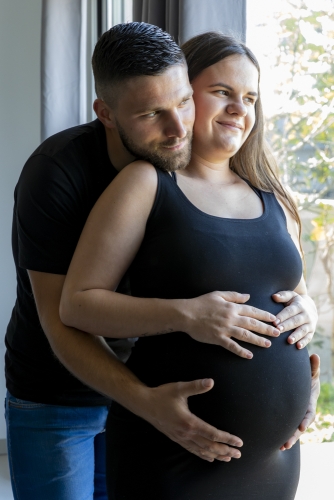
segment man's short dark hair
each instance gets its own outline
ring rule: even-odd
[[[183,53],[170,34],[155,26],[147,23],[131,22],[116,25],[102,35],[95,47],[92,59],[92,64],[95,81],[95,87],[97,96],[111,103],[116,85],[132,77],[148,75],[158,75],[162,73],[169,67],[176,64],[186,64]]]

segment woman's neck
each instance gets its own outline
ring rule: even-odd
[[[178,171],[178,174],[190,177],[197,178],[210,183],[229,184],[233,184],[238,176],[229,168],[229,159],[225,159],[221,161],[213,162],[206,159],[193,152],[191,158],[189,165],[183,170]]]

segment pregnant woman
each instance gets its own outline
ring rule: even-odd
[[[93,211],[73,260],[64,289],[65,301],[71,294],[80,298],[75,303],[91,331],[93,322],[107,325],[102,315],[113,299],[105,291],[114,289],[129,266],[132,295],[137,296],[184,300],[217,290],[231,290],[251,295],[248,304],[277,315],[284,305],[272,301],[272,295],[280,290],[290,289],[302,294],[307,293],[303,277],[298,234],[299,220],[295,205],[278,180],[275,166],[263,143],[263,124],[259,90],[259,66],[253,54],[242,43],[218,33],[206,33],[192,39],[184,45],[194,96],[196,115],[191,161],[185,169],[169,172],[156,168],[144,161],[135,162],[123,170],[105,192]],[[297,488],[299,475],[299,444],[284,452],[280,448],[294,432],[304,417],[310,397],[311,377],[308,353],[286,343],[289,331],[272,340],[269,350],[253,346],[253,360],[244,359],[218,346],[200,343],[181,332],[172,332],[162,335],[140,337],[127,364],[142,381],[152,387],[173,382],[206,378],[215,380],[211,391],[188,400],[191,411],[216,427],[227,430],[244,440],[240,460],[207,462],[186,451],[152,426],[116,403],[112,405],[107,427],[107,461],[109,498],[117,500],[293,500]],[[148,119],[157,119],[158,111],[153,111]],[[180,148],[179,140],[168,146]],[[122,321],[123,309],[114,325]]]

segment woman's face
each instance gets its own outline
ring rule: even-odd
[[[246,56],[238,55],[232,55],[203,70],[192,82],[196,112],[194,131],[193,151],[204,159],[213,163],[218,163],[233,156],[238,151],[249,135],[255,123],[255,104],[258,94],[258,72],[255,66]]]

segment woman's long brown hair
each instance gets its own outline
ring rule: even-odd
[[[248,138],[238,151],[230,160],[230,168],[242,178],[247,180],[256,188],[269,192],[273,192],[289,211],[298,224],[300,241],[301,229],[301,223],[296,204],[291,196],[280,182],[278,166],[264,138],[264,122],[260,91],[255,106],[255,114],[256,118],[254,126]],[[192,38],[181,46],[187,60],[190,83],[206,68],[229,56],[236,55],[247,56],[257,69],[260,81],[260,69],[259,64],[252,51],[234,37],[225,35],[219,32],[206,32]]]

